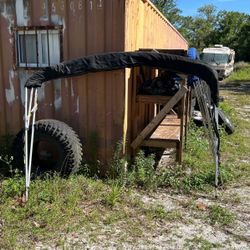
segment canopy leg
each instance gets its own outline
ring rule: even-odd
[[[27,202],[29,195],[30,180],[31,176],[32,160],[33,151],[34,133],[34,128],[36,116],[37,108],[38,108],[37,99],[37,89],[35,89],[35,94],[34,96],[34,91],[33,87],[30,93],[30,99],[28,96],[28,90],[29,89],[25,88],[25,143],[24,141],[25,149],[24,161],[25,165],[25,198]],[[29,140],[29,133],[31,117],[32,117],[31,132],[31,136]],[[29,146],[29,141],[30,143],[30,149]],[[28,106],[29,103],[29,108]]]

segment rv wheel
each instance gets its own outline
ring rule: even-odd
[[[35,123],[35,129],[33,149],[32,170],[32,175],[40,175],[47,172],[59,172],[61,176],[66,176],[72,173],[76,173],[80,166],[82,158],[82,146],[78,137],[71,127],[64,123],[60,121],[50,119],[48,120],[40,120]],[[13,148],[14,163],[14,167],[24,170],[24,129],[22,129],[17,135],[14,141]],[[31,128],[29,131],[29,139],[31,132]]]

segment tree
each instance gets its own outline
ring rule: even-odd
[[[248,16],[248,18],[242,26],[238,34],[237,33],[237,38],[238,46],[234,48],[236,52],[236,59],[239,60],[249,61],[250,63],[250,16]]]
[[[188,33],[192,36],[187,38],[189,39],[189,40],[192,45],[193,46],[199,49],[209,46],[211,44],[212,36],[217,19],[217,11],[215,6],[213,5],[204,5],[204,6],[198,9],[198,15],[191,20],[189,21],[191,21],[188,25],[190,30],[192,31]]]
[[[177,9],[176,0],[151,0],[156,6],[163,14],[174,26],[178,26],[181,18],[180,15],[181,15],[181,11],[178,7]]]
[[[231,12],[224,11],[222,11],[218,13],[218,17],[217,26],[214,31],[214,41],[215,43],[219,43],[229,47],[235,49],[236,53],[236,57],[237,56],[245,54],[241,52],[242,48],[242,47],[249,39],[248,40],[249,33],[247,28],[248,26],[247,25],[249,21],[249,15],[242,13],[229,11]]]

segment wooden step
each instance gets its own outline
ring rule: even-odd
[[[175,117],[176,116],[166,116],[166,117],[148,139],[145,139],[142,144],[143,146],[156,147],[169,148],[176,147],[177,144],[180,143],[180,127],[181,121],[180,119]]]

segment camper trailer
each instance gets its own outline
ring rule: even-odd
[[[214,47],[204,48],[200,56],[201,60],[211,65],[218,73],[219,80],[229,76],[233,71],[235,54],[235,51],[227,47],[223,47],[223,45],[214,45]]]

